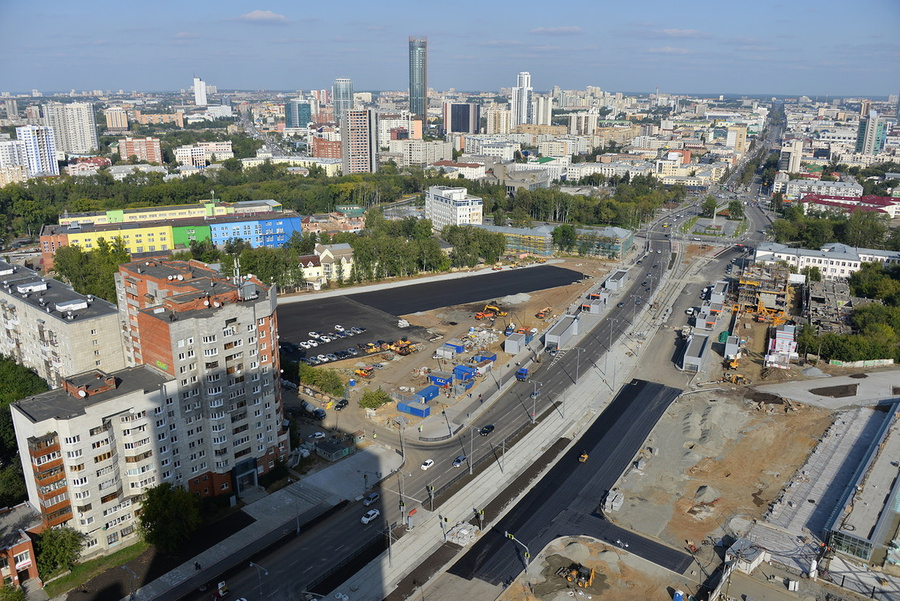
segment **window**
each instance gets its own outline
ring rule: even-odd
[[[74,458],[82,457],[83,451],[79,449],[77,450],[71,451],[67,451],[67,458],[71,459]]]
[[[80,435],[75,435],[77,436],[70,437],[66,437],[64,440],[66,444],[73,444],[79,442],[81,439]]]

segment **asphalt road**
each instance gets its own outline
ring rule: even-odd
[[[526,565],[522,547],[505,537],[504,533],[510,532],[535,555],[554,538],[569,535],[587,535],[612,542],[618,540],[629,545],[629,551],[676,572],[684,571],[692,561],[689,555],[633,533],[619,529],[601,517],[598,510],[603,497],[632,459],[660,417],[681,390],[636,379],[623,388],[603,414],[584,434],[577,443],[514,508],[475,544],[449,571],[466,579],[478,578],[495,585],[516,577]],[[578,457],[583,450],[589,453],[588,461],[580,464]]]
[[[583,278],[583,273],[547,264],[523,269],[508,269],[488,274],[357,294],[349,295],[351,299],[393,315],[403,315],[445,307],[494,300],[513,294],[536,291],[570,284]]]

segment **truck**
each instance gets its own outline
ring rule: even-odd
[[[508,336],[515,332],[516,328],[516,327],[515,323],[511,323],[506,326],[504,333],[507,337]]]
[[[324,409],[319,408],[306,401],[301,401],[301,407],[308,413],[318,420],[322,420],[326,417],[326,413]]]
[[[528,368],[521,368],[515,372],[515,376],[517,380],[522,382],[527,381],[529,372]]]

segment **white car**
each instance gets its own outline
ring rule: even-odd
[[[323,343],[326,343],[331,342],[331,338],[323,335],[324,336],[320,336],[319,340]]]
[[[320,362],[324,363],[327,363],[330,359],[324,354],[320,354],[316,357]]]
[[[311,339],[307,341],[307,344],[309,348],[317,347],[319,343],[312,339]]]
[[[380,511],[376,509],[372,509],[367,512],[361,519],[361,524],[368,524],[380,516]]]
[[[325,433],[319,431],[314,433],[309,436],[309,438],[316,440],[318,440],[326,438],[326,437]]]
[[[427,470],[435,464],[433,463],[435,463],[433,459],[426,459],[421,465],[421,469],[424,470],[422,471]]]
[[[307,334],[312,338],[317,338],[318,336],[318,332],[314,331],[311,331]]]
[[[344,332],[345,330],[345,328],[341,325],[336,325],[335,324],[334,329],[336,332]]]
[[[302,341],[298,343],[300,347],[307,350],[311,348],[311,345],[306,341]]]

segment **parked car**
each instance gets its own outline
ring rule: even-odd
[[[333,353],[329,353],[325,356],[331,361],[337,361],[338,359],[338,357]]]
[[[345,328],[341,325],[336,325],[335,324],[334,329],[337,332],[341,332],[345,331]]]
[[[380,511],[376,509],[368,511],[361,519],[361,523],[365,525],[369,524],[380,516]]]
[[[314,433],[309,436],[309,438],[316,440],[318,440],[326,438],[326,434],[320,431]]]
[[[354,326],[355,327],[351,327],[350,331],[354,334],[359,334],[363,332],[363,330],[358,327]]]
[[[341,411],[348,406],[349,402],[347,399],[342,399],[335,405],[334,410],[337,411]]]
[[[421,468],[423,471],[427,470],[435,464],[433,463],[435,463],[433,459],[427,459],[421,464]]]
[[[377,492],[372,492],[364,498],[363,502],[364,506],[370,506],[374,504],[380,500],[380,494]]]

